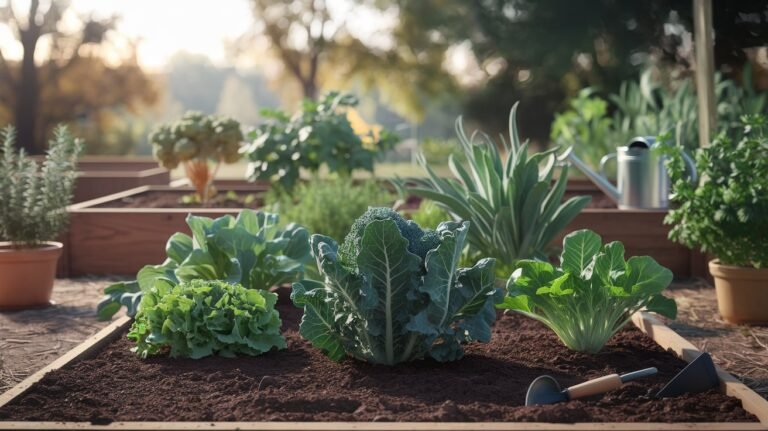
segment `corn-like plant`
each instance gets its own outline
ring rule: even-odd
[[[556,148],[530,155],[528,143],[521,143],[517,130],[516,119],[517,103],[509,116],[509,141],[501,137],[502,152],[494,141],[483,132],[475,132],[470,139],[465,133],[461,116],[456,120],[456,130],[459,142],[466,156],[466,163],[458,163],[454,157],[449,157],[449,167],[455,178],[440,178],[430,167],[422,154],[417,160],[427,174],[427,178],[413,179],[408,184],[397,179],[398,186],[413,194],[432,200],[459,219],[470,221],[472,226],[468,234],[471,253],[496,258],[503,268],[496,274],[504,274],[519,259],[547,259],[550,244],[558,233],[590,202],[590,196],[576,197],[562,203],[567,181],[568,167],[564,165],[556,182],[552,183],[556,169]]]
[[[0,241],[9,241],[17,248],[29,248],[38,246],[45,241],[55,240],[67,225],[68,217],[66,206],[71,202],[76,175],[76,166],[77,158],[83,147],[82,140],[73,138],[65,126],[59,125],[54,131],[45,160],[40,165],[27,156],[23,149],[17,151],[15,147],[15,129],[10,125],[0,131],[0,140],[2,144],[0,151]]]

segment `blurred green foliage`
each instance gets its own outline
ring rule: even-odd
[[[371,206],[391,206],[397,197],[387,190],[376,180],[355,181],[348,178],[339,179],[319,180],[299,183],[291,195],[272,189],[266,195],[265,202],[271,210],[280,214],[284,223],[297,223],[307,228],[311,234],[320,234],[336,238],[344,238],[355,220]]]
[[[398,140],[396,136],[385,130],[376,131],[372,130],[362,136],[355,132],[346,111],[359,103],[354,95],[330,92],[318,101],[305,99],[300,110],[292,117],[280,110],[268,110],[261,114],[268,119],[248,136],[254,141],[245,150],[250,161],[247,174],[248,180],[275,180],[282,190],[290,192],[298,182],[302,169],[316,175],[322,166],[326,166],[329,172],[337,174],[340,178],[349,178],[354,170],[374,171],[374,162],[381,152],[391,149]]]

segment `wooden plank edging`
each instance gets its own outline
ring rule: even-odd
[[[582,423],[562,424],[558,423],[458,422],[116,422],[106,425],[96,425],[86,422],[0,421],[0,430],[10,429],[19,430],[44,429],[55,430],[162,430],[166,431],[183,430],[245,430],[282,431],[296,430],[315,431],[343,430],[348,431],[466,431],[470,430],[499,431],[539,430],[546,431],[622,430],[639,431],[651,430],[670,431],[711,430],[768,430],[768,402],[731,375],[718,367],[721,389],[728,395],[740,399],[745,409],[756,416],[762,422],[720,423],[654,423],[632,422],[608,423]],[[132,322],[128,316],[124,316],[106,327],[47,366],[27,378],[0,396],[0,408],[25,392],[48,372],[93,355],[99,349],[116,338]],[[671,350],[688,362],[696,358],[700,352],[695,346],[648,313],[636,313],[632,318],[633,323],[662,347]]]
[[[633,323],[663,348],[671,350],[688,363],[694,360],[701,352],[698,348],[667,326],[654,316],[648,313],[642,312],[632,316]],[[765,427],[768,427],[768,401],[752,390],[729,373],[716,366],[722,392],[729,396],[740,399],[745,410],[755,415]]]
[[[24,393],[33,385],[43,378],[46,373],[63,367],[71,362],[84,359],[94,354],[99,349],[116,338],[124,328],[128,327],[131,322],[131,318],[127,316],[123,316],[110,324],[95,334],[89,337],[82,343],[66,353],[48,365],[28,377],[4,393],[0,394],[0,407],[2,407]],[[2,422],[0,422],[0,429],[2,426]]]

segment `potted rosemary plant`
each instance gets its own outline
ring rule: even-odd
[[[709,269],[715,281],[719,311],[723,319],[731,323],[768,323],[768,134],[768,124],[765,116],[743,116],[744,129],[721,133],[709,147],[696,150],[696,168],[701,174],[698,184],[691,184],[687,179],[683,162],[679,155],[670,159],[668,166],[674,186],[673,200],[678,206],[668,214],[666,222],[673,225],[670,238],[689,247],[697,247],[716,258],[709,263]]]
[[[48,154],[41,163],[35,162],[21,150],[15,150],[15,130],[11,125],[0,131],[0,223],[0,309],[17,309],[49,305],[58,259],[62,252],[62,243],[54,241],[66,227],[68,219],[66,208],[72,199],[75,179],[77,158],[83,147],[82,140],[73,138],[65,126],[58,126],[49,144]]]

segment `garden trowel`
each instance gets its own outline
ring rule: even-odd
[[[699,393],[719,386],[719,380],[716,368],[709,353],[701,353],[696,359],[691,362],[672,379],[656,395],[657,398],[675,397],[687,393]]]
[[[618,374],[613,374],[601,377],[578,384],[565,389],[561,389],[560,385],[553,377],[546,375],[541,376],[535,379],[529,387],[526,396],[525,405],[529,406],[551,404],[604,393],[621,387],[625,383],[632,380],[653,375],[657,373],[657,368],[648,368],[620,375]]]

